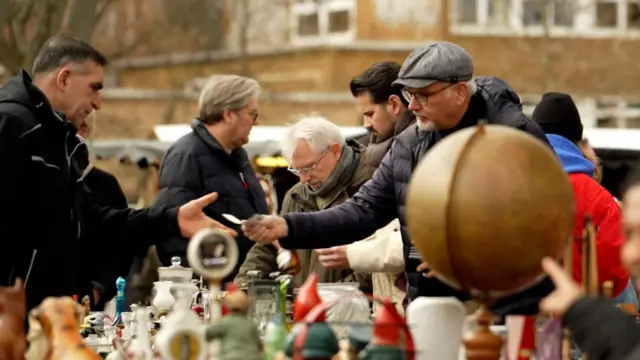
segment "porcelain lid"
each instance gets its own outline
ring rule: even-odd
[[[173,265],[166,267],[162,267],[158,268],[159,280],[162,281],[171,281],[175,283],[190,283],[193,275],[193,268],[182,267],[180,257],[172,257],[171,261]]]

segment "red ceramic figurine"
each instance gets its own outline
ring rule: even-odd
[[[27,312],[25,294],[24,288],[22,280],[17,279],[13,287],[0,287],[0,359],[5,360],[21,360],[25,358],[26,344],[26,338],[24,325]]]

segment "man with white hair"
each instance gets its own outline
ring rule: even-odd
[[[406,227],[405,204],[407,189],[413,170],[427,151],[443,138],[460,129],[476,125],[480,119],[488,123],[509,126],[522,130],[548,144],[546,137],[537,125],[524,115],[519,97],[503,80],[493,77],[473,78],[473,61],[467,51],[458,45],[448,42],[435,42],[411,53],[405,61],[394,84],[402,89],[402,94],[409,103],[408,107],[416,116],[417,122],[398,135],[371,180],[361,187],[351,200],[334,208],[311,214],[287,214],[282,217],[272,216],[264,217],[259,223],[243,226],[244,234],[256,242],[269,243],[278,240],[284,248],[309,249],[326,248],[338,245],[348,244],[368,236],[398,216],[400,222],[404,246],[405,270],[408,283],[407,294],[411,300],[421,296],[455,296],[466,301],[469,295],[451,288],[436,278],[423,276],[417,268],[422,262],[420,255],[413,246]],[[551,291],[554,286],[546,279],[533,288],[495,303],[491,310],[500,315],[512,313],[536,314],[539,300]]]
[[[285,194],[281,210],[282,214],[292,213],[315,212],[334,207],[347,201],[373,174],[373,169],[366,165],[364,154],[365,147],[355,141],[346,141],[339,127],[320,115],[313,114],[303,118],[289,128],[283,137],[281,145],[282,155],[290,164],[289,171],[298,176],[300,181]],[[300,286],[312,272],[318,274],[320,282],[359,282],[361,289],[370,292],[370,274],[356,274],[350,269],[326,268],[321,264],[315,251],[302,250],[298,251],[301,271],[294,279],[294,286]],[[279,271],[276,248],[270,244],[256,244],[249,253],[234,282],[241,286],[248,282],[247,273],[256,270],[265,275]]]
[[[268,214],[264,193],[246,152],[242,147],[249,142],[249,135],[252,127],[259,124],[259,110],[258,99],[261,89],[258,83],[254,79],[233,75],[215,75],[210,78],[201,91],[198,103],[198,117],[192,121],[192,131],[175,142],[168,150],[164,156],[160,170],[160,191],[156,202],[163,205],[179,205],[214,191],[219,194],[218,201],[203,210],[207,215],[233,228],[238,226],[226,220],[221,214],[231,214],[240,219],[246,219],[256,214]],[[170,265],[172,257],[179,256],[186,265],[186,250],[188,242],[184,239],[176,237],[157,247],[158,256],[163,264]],[[235,270],[225,281],[232,280],[253,243],[241,234],[236,239],[239,250],[239,260]]]

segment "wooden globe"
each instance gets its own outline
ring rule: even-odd
[[[572,233],[574,210],[573,192],[567,176],[554,152],[539,140],[517,129],[496,125],[480,125],[458,131],[442,140],[427,152],[413,173],[406,200],[406,219],[411,240],[439,279],[453,287],[496,298],[524,289],[542,278],[541,259],[547,256],[559,258]]]

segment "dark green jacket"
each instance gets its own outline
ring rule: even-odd
[[[315,212],[341,204],[351,197],[359,188],[363,184],[371,178],[375,169],[368,165],[367,157],[364,146],[354,141],[350,141],[346,143],[359,155],[360,161],[354,176],[349,182],[337,186],[330,197],[330,201],[323,206],[319,207],[313,195],[309,193],[308,188],[299,182],[291,188],[284,197],[281,214],[300,212]],[[301,265],[301,273],[294,278],[294,285],[298,288],[311,273],[315,272],[319,278],[319,282],[325,283],[348,282],[359,282],[361,290],[371,293],[371,279],[370,274],[356,273],[349,269],[326,269],[319,262],[317,253],[312,250],[297,250]],[[269,273],[279,271],[276,261],[277,251],[273,245],[255,244],[249,252],[245,261],[240,268],[234,283],[240,286],[248,282],[247,272],[253,270],[261,271],[266,277]]]

